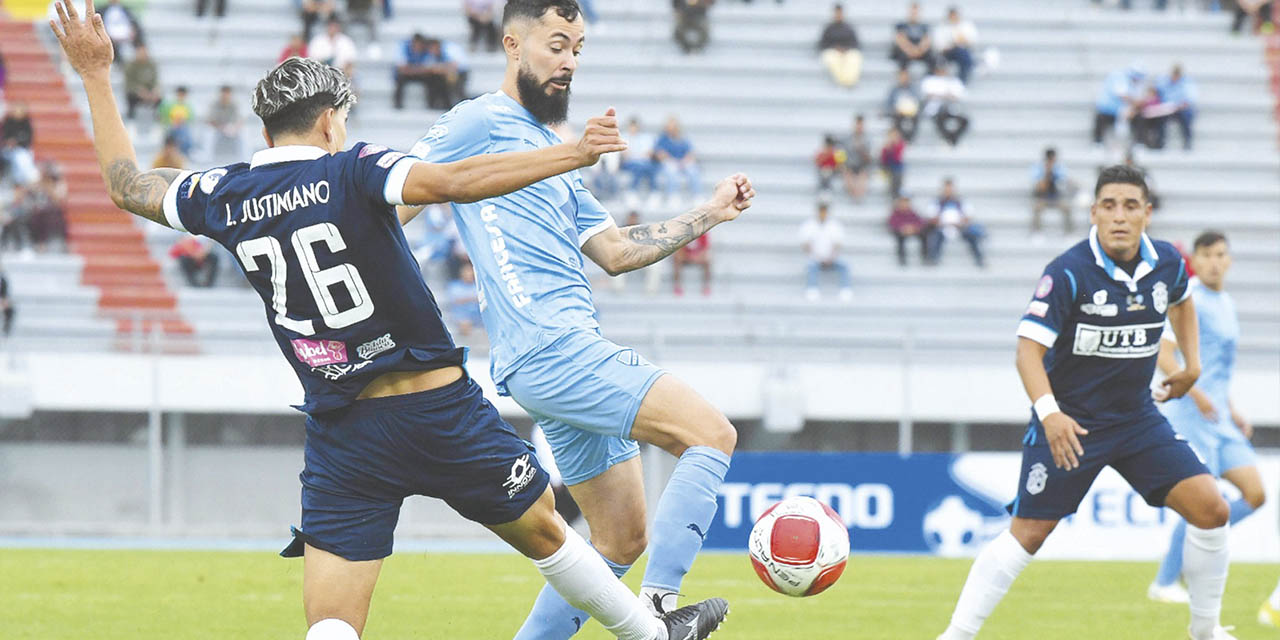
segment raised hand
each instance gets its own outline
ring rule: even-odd
[[[730,176],[719,182],[708,205],[717,211],[720,221],[730,221],[735,219],[745,210],[750,207],[756,194],[748,177],[743,174],[739,173]]]
[[[577,144],[578,151],[582,157],[583,167],[596,164],[602,154],[626,150],[627,144],[621,135],[615,109],[609,108],[604,115],[589,119]]]
[[[114,57],[113,45],[105,30],[101,15],[96,13],[93,0],[85,0],[84,21],[81,20],[73,4],[68,0],[60,0],[54,4],[59,19],[50,21],[50,25],[72,67],[82,77],[95,73],[108,73]]]

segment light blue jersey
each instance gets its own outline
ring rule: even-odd
[[[473,203],[452,205],[459,233],[475,267],[482,317],[491,342],[491,375],[501,391],[505,379],[527,360],[562,336],[577,330],[596,332],[599,326],[580,246],[596,234],[615,224],[600,202],[584,187],[579,172],[575,171],[547,179],[509,195]],[[513,99],[499,90],[459,104],[442,116],[413,149],[412,154],[434,163],[450,162],[481,154],[531,150],[559,144],[562,140]]]

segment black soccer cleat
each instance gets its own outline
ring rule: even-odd
[[[729,603],[723,598],[713,598],[701,602],[683,607],[662,615],[661,619],[667,630],[668,640],[704,640],[717,630],[729,613]]]

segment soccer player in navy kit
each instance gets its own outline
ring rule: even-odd
[[[91,0],[86,0],[84,23],[70,4],[57,3],[58,20],[50,22],[69,60],[84,82],[94,124],[95,146],[112,199],[118,206],[155,222],[213,238],[236,255],[251,285],[262,297],[275,338],[306,391],[307,436],[302,484],[302,525],[282,556],[304,555],[303,590],[309,640],[356,640],[363,629],[382,559],[391,553],[393,533],[403,498],[414,493],[441,498],[465,517],[485,525],[532,560],[553,587],[625,640],[704,639],[720,620],[708,625],[704,609],[723,609],[723,600],[683,608],[662,620],[654,619],[592,549],[555,514],[552,495],[530,447],[504,422],[461,368],[465,353],[453,344],[402,233],[394,206],[493,197],[595,162],[601,153],[625,149],[613,117],[591,121],[582,141],[527,153],[475,157],[458,163],[430,164],[376,145],[359,144],[344,152],[347,113],[355,99],[342,72],[309,59],[290,58],[259,82],[252,101],[269,147],[251,161],[197,173],[168,170],[140,172],[110,88],[112,45]]]
[[[1025,437],[1017,498],[1010,506],[1012,525],[988,545],[975,560],[948,627],[939,640],[973,639],[1012,583],[1063,517],[1073,514],[1103,466],[1113,466],[1152,506],[1169,506],[1188,522],[1183,571],[1188,583],[1191,614],[1190,636],[1194,640],[1226,640],[1232,638],[1218,623],[1227,572],[1228,507],[1207,468],[1156,408],[1150,388],[1166,316],[1184,357],[1184,368],[1162,380],[1162,394],[1168,399],[1184,396],[1200,373],[1197,321],[1184,264],[1178,251],[1168,243],[1150,240],[1145,233],[1152,210],[1143,174],[1124,165],[1106,168],[1096,181],[1090,236],[1049,263],[1018,328],[1017,368],[1034,409]]]

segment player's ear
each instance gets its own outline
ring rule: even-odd
[[[503,36],[502,42],[505,53],[510,58],[518,61],[520,58],[520,39],[511,31],[506,31]]]

